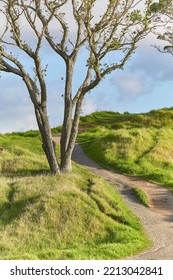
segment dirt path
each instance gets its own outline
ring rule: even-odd
[[[93,161],[87,157],[85,155],[79,144],[75,144],[75,149],[73,153],[72,159],[78,163],[86,167],[90,171],[97,175],[102,177],[114,185],[123,198],[126,203],[131,210],[138,216],[153,242],[153,247],[149,250],[139,255],[130,257],[127,259],[148,259],[173,260],[173,197],[169,191],[165,188],[159,185],[151,183],[136,177],[132,177],[123,175],[118,173],[107,170],[103,168]],[[150,203],[150,207],[148,208],[140,204],[137,200],[132,193],[131,188],[136,187],[143,189],[148,196]],[[59,140],[58,135],[54,139],[57,143]]]

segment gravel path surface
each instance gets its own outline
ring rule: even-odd
[[[148,182],[140,178],[127,176],[114,172],[105,169],[100,166],[85,155],[82,149],[79,144],[76,144],[72,157],[73,160],[80,164],[84,166],[90,171],[97,175],[102,177],[111,183],[115,187],[122,197],[128,206],[139,218],[145,229],[153,242],[153,247],[139,255],[130,257],[127,259],[146,260],[173,260],[173,197],[171,193],[165,188],[159,185]],[[143,189],[147,195],[149,199],[150,203],[150,207],[146,207],[140,204],[134,196],[131,189],[133,187],[137,187]],[[58,142],[58,137],[54,137],[54,141]]]
[[[103,168],[87,157],[86,157],[81,148],[77,143],[75,149],[73,153],[73,160],[79,163],[84,166],[90,171],[102,177],[114,185],[121,195],[130,209],[138,216],[149,235],[153,241],[153,246],[150,250],[143,253],[137,256],[133,256],[128,259],[162,259],[173,259],[173,197],[167,189],[155,184],[137,178],[126,176],[107,170]],[[131,191],[131,187],[138,187],[143,189],[148,196],[150,203],[150,207],[148,208],[138,203]]]

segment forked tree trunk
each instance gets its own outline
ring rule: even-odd
[[[46,156],[51,170],[53,174],[55,174],[60,173],[60,169],[57,161],[55,147],[54,143],[52,139],[51,129],[49,123],[48,117],[47,116],[47,112],[40,109],[35,108],[35,112],[38,126],[41,134],[42,140],[42,146]]]

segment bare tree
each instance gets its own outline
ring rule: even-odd
[[[0,47],[0,70],[6,72],[12,73],[21,77],[27,88],[34,106],[36,118],[42,139],[43,147],[45,153],[51,169],[54,174],[71,170],[71,158],[77,136],[80,116],[82,106],[85,95],[99,84],[99,83],[105,76],[118,69],[122,69],[136,49],[138,42],[142,39],[152,30],[153,26],[152,22],[157,13],[152,14],[150,8],[154,1],[152,0],[105,0],[104,2],[99,0],[26,0],[0,0],[0,21],[4,23],[1,28]],[[55,153],[47,111],[47,88],[45,76],[46,68],[41,65],[42,57],[41,52],[45,42],[65,63],[66,67],[64,99],[64,117],[61,136],[61,162],[58,163]],[[79,58],[79,52],[83,48],[88,56],[86,67],[86,74],[75,93],[73,91],[74,73],[74,69]],[[34,76],[27,70],[18,55],[19,51],[25,54],[28,60],[34,64]],[[30,33],[34,36],[35,45],[31,44],[30,41],[24,38],[23,26],[26,26],[30,29]],[[75,26],[71,32],[71,25]],[[55,28],[58,35],[55,37]],[[109,63],[111,54],[112,62]]]

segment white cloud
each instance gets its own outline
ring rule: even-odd
[[[86,101],[84,101],[84,102],[82,110],[82,115],[86,115],[90,114],[95,111],[97,111],[97,106],[95,102],[91,99],[90,99]]]
[[[38,129],[35,117],[33,106],[26,88],[24,84],[21,79],[16,77],[12,75],[3,75],[0,81],[1,85],[0,102],[0,133],[10,132],[15,131],[26,131],[30,129]],[[54,79],[48,82],[48,114],[50,121],[51,126],[54,127],[61,124],[63,115],[63,99],[61,96],[62,92],[60,89],[61,87],[58,80]]]
[[[166,54],[161,53],[152,46],[157,43],[157,39],[153,34],[144,39],[146,40],[141,41],[139,47],[134,55],[124,68],[124,71],[120,71],[113,73],[111,78],[109,79],[112,86],[114,86],[118,96],[117,99],[118,107],[126,109],[128,105],[133,103],[142,96],[152,93],[158,86],[165,85],[169,82],[173,82],[173,78],[172,74],[173,70],[173,58]]]
[[[157,36],[150,34],[145,39],[141,41],[137,50],[136,53],[132,59],[131,63],[129,65],[129,69],[127,66],[127,70],[134,69],[132,70],[136,71],[141,72],[146,75],[149,76],[155,80],[155,82],[173,81],[173,75],[172,77],[173,67],[173,59],[171,55],[169,54],[165,54],[158,51],[155,46],[160,46],[161,48],[167,44],[166,42],[157,39]]]
[[[37,127],[33,111],[33,108],[30,100],[26,90],[20,79],[16,79],[11,75],[7,75],[2,78],[1,79],[0,108],[0,133],[3,133],[13,131],[25,131],[29,128],[30,129],[36,129]]]
[[[117,93],[117,97],[116,102],[118,105],[118,107],[122,107],[123,110],[125,110],[127,105],[130,103],[132,103],[137,100],[140,96],[147,93],[148,85],[149,87],[150,81],[145,76],[141,74],[136,72],[131,71],[129,72],[120,72],[113,76],[110,80],[111,85],[115,86]]]
[[[120,99],[125,99],[125,98],[129,99],[128,95],[129,96],[132,98],[135,98],[143,92],[144,84],[144,83],[141,76],[136,73],[121,73],[123,72],[119,73],[113,78],[112,76],[111,81],[111,83],[116,85],[118,92],[121,92],[122,96],[121,94]]]

